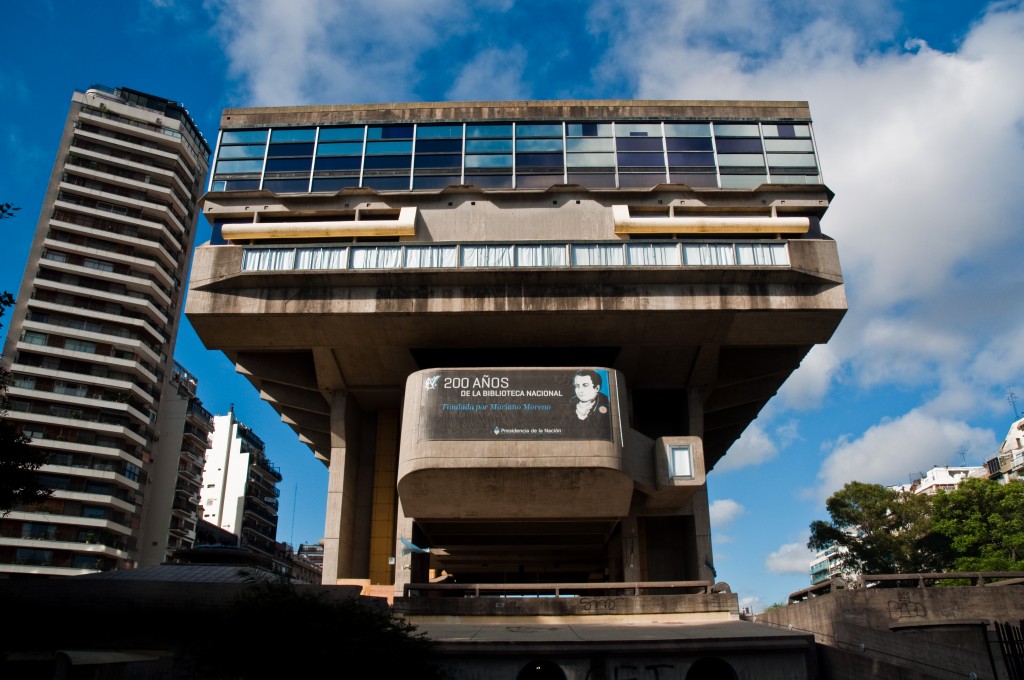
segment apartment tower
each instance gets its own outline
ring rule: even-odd
[[[14,378],[9,390],[9,415],[51,458],[39,472],[54,493],[42,506],[17,508],[0,521],[0,573],[70,575],[136,566],[140,561],[144,516],[164,473],[177,477],[178,465],[154,466],[163,389],[174,374],[173,352],[198,215],[196,204],[208,169],[209,148],[186,109],[176,102],[126,88],[94,87],[74,93],[7,335],[2,359]],[[152,538],[162,555],[170,540],[166,529]],[[175,444],[167,455],[178,458],[182,450]]]

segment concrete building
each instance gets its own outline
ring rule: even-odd
[[[889,487],[894,490],[906,493],[934,495],[941,491],[951,491],[968,478],[987,476],[986,468],[979,466],[933,466],[928,472],[908,483]]]
[[[214,428],[213,415],[204,408],[197,394],[198,380],[183,367],[175,363],[170,381],[165,381],[160,405],[159,430],[154,450],[149,500],[144,509],[141,532],[139,565],[144,566],[163,563],[176,551],[191,549],[196,541],[201,483],[206,454],[211,445],[210,435]]]
[[[1011,426],[1004,440],[1000,446],[998,454],[986,462],[985,468],[989,477],[1003,482],[1020,479],[1024,473],[1024,417],[1015,421]]]
[[[441,103],[225,109],[204,213],[215,228],[212,241],[196,250],[187,314],[207,347],[223,350],[329,470],[323,583],[378,583],[398,594],[443,572],[459,583],[646,582],[714,581],[705,477],[815,344],[827,342],[847,309],[836,245],[819,227],[833,194],[823,183],[805,102],[570,101]]]
[[[251,429],[237,420],[232,409],[227,415],[214,417],[213,441],[203,470],[200,500],[204,520],[237,536],[239,546],[274,558],[277,553],[278,497],[277,485],[282,479],[280,472],[267,458],[264,443]]]
[[[95,86],[73,96],[4,347],[3,363],[12,372],[9,417],[52,456],[40,472],[55,493],[41,506],[16,509],[0,521],[0,574],[74,574],[135,566],[140,559],[142,519],[155,488],[175,484],[177,465],[164,472],[154,465],[155,439],[162,426],[157,420],[166,382],[172,380],[174,346],[180,316],[186,268],[190,260],[198,214],[196,204],[208,169],[209,147],[181,104],[133,90]],[[168,535],[153,536],[161,551],[168,542]]]

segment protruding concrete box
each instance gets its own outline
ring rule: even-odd
[[[530,369],[429,370],[413,373],[407,381],[397,488],[407,517],[452,518],[567,518],[620,517],[628,515],[633,489],[622,442],[615,371],[599,369],[600,374],[611,376],[606,393],[598,392],[608,403],[596,407],[592,416],[604,419],[585,432],[581,427],[587,423],[576,416],[576,398],[569,380],[576,369]],[[496,379],[505,389],[480,388],[482,375]],[[541,384],[549,383],[561,389],[537,387],[538,377]],[[439,489],[458,489],[458,493],[438,493]]]

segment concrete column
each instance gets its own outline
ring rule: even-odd
[[[642,581],[642,560],[639,536],[638,517],[630,515],[622,520],[623,571],[623,582]]]
[[[331,446],[324,541],[324,557],[322,579],[323,585],[336,585],[339,579],[350,578],[354,575],[352,560],[354,536],[358,450],[358,441],[352,441],[347,426],[348,399],[346,391],[338,390],[332,393],[331,414]]]
[[[398,539],[403,536],[411,540],[413,535],[413,519],[406,517],[399,497],[397,505],[396,534],[394,541],[394,554],[396,562],[394,572],[394,593],[396,597],[404,596],[404,585],[411,582],[412,568],[412,555],[402,555],[402,545]]]
[[[695,541],[697,568],[700,580],[715,580],[714,573],[707,484],[705,483],[695,494],[692,500],[692,507],[695,529]],[[688,389],[690,435],[703,437],[704,431],[704,411],[705,389]]]

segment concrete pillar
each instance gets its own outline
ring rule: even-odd
[[[322,579],[323,585],[335,585],[339,579],[350,578],[354,575],[352,556],[354,544],[356,491],[358,464],[358,442],[347,427],[349,404],[346,391],[338,390],[332,393],[331,414],[331,455],[329,470],[326,517],[324,533],[324,557]]]
[[[642,581],[642,560],[639,536],[638,518],[632,515],[623,519],[621,524],[623,553],[623,582]]]
[[[394,593],[396,597],[404,596],[404,585],[411,582],[412,568],[412,555],[402,555],[402,546],[397,537],[405,537],[412,541],[413,533],[413,519],[405,517],[400,498],[397,505],[396,531],[397,535],[394,539],[394,554],[396,563],[394,567]]]
[[[703,580],[716,580],[714,575],[709,506],[707,487],[706,482],[695,494],[692,500],[692,508],[695,531],[695,543],[698,579]],[[690,435],[703,437],[704,431],[704,410],[705,390],[698,388],[688,390],[689,416]]]
[[[396,540],[395,532],[397,505],[397,475],[400,435],[400,420],[397,410],[379,410],[377,414],[374,465],[372,515],[370,531],[370,556],[369,573],[372,585],[391,584],[394,580],[394,565],[389,564],[389,558],[396,555],[394,548]],[[411,538],[411,533],[403,535]]]

